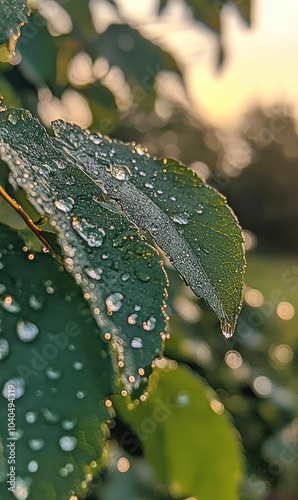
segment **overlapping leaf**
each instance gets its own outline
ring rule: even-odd
[[[124,144],[99,135],[93,135],[73,125],[60,121],[52,123],[55,135],[63,142],[64,149],[77,164],[112,198],[118,202],[129,219],[133,221],[138,227],[149,231],[156,242],[167,254],[176,268],[197,295],[203,297],[221,320],[224,334],[228,337],[233,333],[242,300],[242,283],[245,263],[244,259],[242,234],[236,218],[228,206],[224,197],[197,177],[191,170],[173,160],[157,160],[149,157],[148,152],[135,144]]]
[[[0,0],[0,44],[9,41],[10,47],[12,51],[15,44],[20,34],[20,26],[27,22],[27,18],[29,14],[29,10],[27,6],[27,0]]]
[[[84,296],[89,302],[95,318],[106,340],[111,339],[111,344],[117,355],[117,362],[127,389],[138,388],[144,376],[150,369],[152,360],[160,353],[162,346],[161,335],[165,328],[165,318],[163,313],[166,278],[155,250],[143,241],[136,230],[116,208],[106,203],[102,192],[91,179],[75,167],[75,162],[65,158],[65,154],[57,149],[57,140],[51,139],[37,120],[32,118],[29,112],[11,109],[0,113],[0,130],[1,156],[9,165],[14,182],[25,190],[29,199],[39,212],[48,216],[53,227],[57,231],[65,264],[85,292]]]
[[[145,403],[141,402],[128,410],[120,397],[115,398],[115,407],[117,412],[126,422],[130,426],[135,429],[144,448],[144,455],[150,463],[159,479],[179,498],[192,497],[204,500],[212,500],[219,498],[226,500],[236,500],[238,496],[238,488],[242,470],[241,450],[236,435],[224,413],[224,409],[220,402],[213,396],[208,396],[208,388],[188,370],[181,368],[170,370],[168,365],[165,370],[157,369],[150,381],[149,393],[150,397]]]
[[[68,499],[71,491],[78,494],[87,488],[82,481],[92,476],[102,464],[102,454],[105,434],[101,426],[110,417],[104,401],[113,391],[113,367],[107,344],[100,337],[98,328],[75,282],[49,254],[33,254],[23,249],[24,245],[15,232],[1,225],[0,230],[0,365],[1,373],[0,384],[0,432],[4,448],[5,466],[0,475],[0,498],[9,498],[7,479],[9,447],[16,437],[16,465],[16,498],[27,498],[31,500],[49,500]],[[11,383],[15,389],[15,429],[11,425],[12,434],[8,434],[8,387]]]

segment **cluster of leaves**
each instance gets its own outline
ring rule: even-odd
[[[112,395],[121,393],[122,399],[113,401],[118,413],[135,429],[153,414],[159,400],[171,402],[165,425],[159,428],[163,442],[168,442],[164,468],[157,471],[161,480],[177,495],[194,495],[208,499],[222,490],[228,499],[236,499],[241,467],[239,447],[224,415],[216,415],[210,406],[211,395],[207,395],[204,384],[182,369],[168,373],[168,368],[156,370],[146,391],[152,363],[161,353],[168,331],[165,299],[167,295],[167,277],[157,252],[145,239],[156,242],[196,294],[204,298],[219,318],[225,335],[232,335],[241,306],[244,265],[241,230],[235,217],[220,194],[205,184],[191,171],[174,160],[158,160],[151,158],[146,150],[135,144],[124,144],[98,134],[92,134],[66,122],[57,121],[52,124],[55,137],[51,136],[27,110],[1,107],[0,116],[0,155],[10,172],[9,184],[4,176],[2,195],[23,216],[27,225],[43,243],[49,253],[31,252],[31,236],[25,246],[10,228],[1,227],[1,363],[6,374],[0,402],[5,404],[10,384],[15,387],[17,399],[22,398],[22,404],[17,404],[18,449],[23,461],[18,467],[16,498],[67,498],[73,494],[85,494],[89,482],[102,463],[105,431],[100,425],[108,421]],[[218,449],[205,481],[197,481],[198,468],[210,451],[210,441],[193,443],[191,431],[184,445],[176,430],[177,416],[192,420],[194,426],[201,424],[212,439],[211,450],[219,439],[229,450],[232,467],[221,467],[226,449]],[[42,220],[35,224],[7,193],[17,196],[17,189],[25,191],[27,201],[22,206],[38,213]],[[149,442],[141,433],[146,457],[156,467],[158,435]],[[185,452],[191,442],[194,456],[200,456],[200,463],[190,458],[182,469],[178,451]],[[2,404],[1,432],[5,445],[7,408]],[[130,395],[144,400],[126,404],[123,396]],[[211,485],[215,474],[217,481]]]

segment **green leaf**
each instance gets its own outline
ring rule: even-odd
[[[119,203],[129,219],[142,229],[148,230],[155,241],[167,254],[178,271],[195,293],[205,299],[221,320],[223,333],[228,337],[233,333],[242,302],[243,277],[245,264],[242,233],[236,217],[226,203],[226,199],[196,176],[192,171],[174,160],[158,160],[151,158],[146,150],[134,144],[124,144],[99,135],[92,135],[76,126],[60,121],[54,121],[52,125],[55,135],[63,142],[64,148],[83,170],[113,199]]]
[[[27,1],[23,0],[0,0],[0,44],[9,41],[10,50],[13,51],[15,44],[17,40],[20,35],[20,28],[23,24],[27,22],[27,18],[29,14],[29,10],[27,6]]]
[[[105,339],[110,339],[112,348],[116,354],[123,381],[127,389],[138,389],[145,375],[150,373],[152,360],[160,354],[165,331],[164,299],[167,282],[165,274],[157,256],[157,252],[142,239],[135,228],[116,207],[107,203],[101,191],[92,180],[76,167],[76,160],[73,162],[57,149],[58,141],[50,138],[37,120],[29,112],[11,109],[0,113],[0,143],[2,143],[2,158],[9,165],[14,183],[25,190],[29,200],[40,213],[49,217],[53,228],[57,231],[66,268],[71,272],[84,291],[84,296],[89,302],[95,318],[103,333]]]
[[[240,2],[237,0],[185,0],[186,4],[190,7],[196,19],[212,30],[219,33],[221,28],[220,23],[220,13],[225,4],[231,3],[235,5],[245,21],[249,24],[250,20],[250,16],[251,4],[250,0],[241,0]],[[160,0],[159,9],[160,14],[168,4],[168,0]]]
[[[147,40],[136,30],[125,24],[114,24],[109,26],[105,32],[99,36],[96,46],[99,55],[106,58],[109,62],[110,66],[117,66],[122,70],[126,78],[134,83],[138,83],[147,93],[153,90],[156,76],[162,69],[172,70],[179,72],[176,64],[173,58],[159,47],[151,43]],[[137,88],[131,90],[138,96],[139,89]]]
[[[27,80],[31,82],[38,87],[47,85],[52,89],[55,87],[56,83],[58,48],[55,38],[50,35],[43,19],[37,12],[31,15],[26,28],[30,34],[30,37],[21,37],[17,45],[17,49],[21,55],[21,61],[19,66],[20,70]]]
[[[30,500],[47,500],[68,499],[70,491],[74,490],[78,494],[86,491],[86,483],[81,483],[85,479],[89,480],[102,464],[102,457],[105,434],[102,424],[111,417],[103,401],[113,392],[113,369],[106,343],[101,340],[98,328],[75,282],[49,254],[33,254],[23,250],[23,241],[10,229],[0,226],[0,360],[1,369],[0,429],[6,457],[4,474],[1,473],[0,498],[8,498],[7,473],[10,437],[17,437],[16,448],[16,467],[17,487],[24,486],[22,498]],[[15,411],[16,435],[8,436],[8,412],[7,389],[10,380],[16,389]],[[26,490],[30,490],[29,497],[25,496]]]
[[[238,496],[238,486],[242,471],[242,462],[239,444],[234,430],[231,426],[227,417],[223,412],[223,407],[208,387],[189,371],[184,368],[170,369],[173,362],[169,361],[165,370],[157,369],[150,380],[149,397],[146,402],[135,405],[130,404],[126,406],[122,398],[116,397],[114,401],[116,411],[126,423],[135,429],[144,449],[145,456],[152,466],[158,478],[163,481],[175,496],[193,496],[199,499],[212,500],[219,498],[223,500],[236,500]],[[220,413],[215,413],[213,408]]]

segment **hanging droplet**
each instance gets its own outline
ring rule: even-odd
[[[84,365],[83,363],[79,361],[75,361],[72,366],[73,366],[74,369],[78,371],[83,369]]]
[[[124,299],[123,295],[119,292],[115,292],[115,293],[109,295],[106,299],[106,306],[109,313],[119,311],[122,306],[122,300]]]
[[[38,327],[33,323],[29,322],[19,321],[16,326],[17,334],[20,339],[24,342],[29,342],[33,341],[36,337],[38,335],[39,331]]]
[[[229,339],[233,336],[235,328],[228,323],[226,320],[221,322],[221,329],[222,333],[226,339]]]
[[[9,344],[5,338],[0,337],[0,361],[4,360],[8,355],[9,353]]]
[[[62,450],[65,451],[73,451],[75,448],[77,443],[77,439],[75,437],[71,436],[64,436],[59,439],[59,444]]]

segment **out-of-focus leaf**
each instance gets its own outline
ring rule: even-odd
[[[8,41],[11,51],[13,51],[15,44],[17,40],[20,35],[20,28],[23,24],[27,22],[27,18],[29,14],[29,10],[27,6],[27,1],[23,0],[1,0],[0,5],[0,44]]]
[[[0,486],[1,498],[8,498],[7,481],[9,446],[16,439],[16,498],[27,498],[31,500],[47,500],[68,499],[71,491],[78,494],[84,491],[87,483],[81,483],[89,474],[93,475],[101,465],[104,440],[104,432],[101,426],[110,417],[103,400],[113,391],[113,368],[107,346],[100,338],[98,328],[75,282],[57,263],[50,255],[23,252],[23,243],[11,229],[0,226],[0,283],[0,360],[1,370],[0,429],[6,457],[5,478]],[[15,433],[9,434],[7,420],[9,383],[15,387]]]
[[[148,152],[139,146],[126,144],[98,135],[94,136],[76,126],[60,121],[52,122],[55,135],[63,141],[64,148],[84,171],[112,198],[119,203],[129,219],[133,221],[138,227],[149,231],[156,242],[167,254],[176,268],[197,295],[203,297],[221,320],[223,333],[228,337],[233,333],[241,305],[244,267],[245,263],[241,230],[236,218],[223,197],[214,189],[207,185],[189,169],[173,160],[157,160],[149,157]]]
[[[17,50],[20,52],[22,59],[19,67],[25,78],[36,86],[47,85],[51,88],[55,86],[56,78],[58,48],[55,42],[55,38],[50,35],[43,19],[38,13],[32,14],[26,27],[26,31],[17,44]]]
[[[51,139],[39,122],[26,111],[12,109],[0,112],[0,131],[1,155],[9,166],[15,183],[24,189],[29,200],[41,214],[47,215],[58,234],[61,247],[67,269],[72,273],[85,292],[84,296],[89,302],[95,318],[107,340],[112,340],[111,345],[117,356],[117,361],[124,382],[128,390],[139,387],[146,373],[150,373],[152,360],[161,353],[162,345],[162,338],[165,327],[164,304],[166,277],[155,250],[144,242],[136,230],[119,210],[106,202],[102,192],[94,182],[80,170],[75,165],[58,147],[58,139]]]
[[[220,13],[225,4],[229,3],[234,4],[240,13],[243,18],[249,25],[250,21],[251,0],[241,0],[240,2],[237,0],[185,0],[186,4],[190,7],[193,13],[196,20],[202,23],[214,31],[218,33],[220,32]],[[160,0],[159,12],[162,12],[167,5],[169,0]]]
[[[0,78],[0,100],[2,96],[3,98],[3,104],[7,106],[13,106],[17,107],[21,105],[20,100],[16,92],[12,86],[5,77],[3,74]]]
[[[213,500],[217,498],[224,500],[236,500],[238,496],[238,487],[242,471],[242,464],[240,448],[236,435],[227,418],[223,413],[223,405],[212,395],[208,395],[208,388],[196,377],[189,371],[183,368],[179,368],[172,371],[168,368],[163,370],[157,369],[151,378],[149,388],[149,398],[145,403],[141,402],[133,408],[129,405],[128,410],[121,398],[115,398],[115,408],[118,414],[131,426],[136,430],[137,434],[143,445],[145,456],[154,469],[158,478],[163,481],[175,496],[192,496],[206,500]]]
[[[165,52],[159,47],[151,43],[140,35],[138,31],[125,24],[113,24],[101,35],[99,36],[96,47],[99,56],[104,57],[109,61],[110,66],[114,65],[120,68],[128,81],[140,84],[143,89],[148,92],[153,89],[156,75],[162,70],[166,69],[170,70],[179,71],[176,64],[171,56]]]

